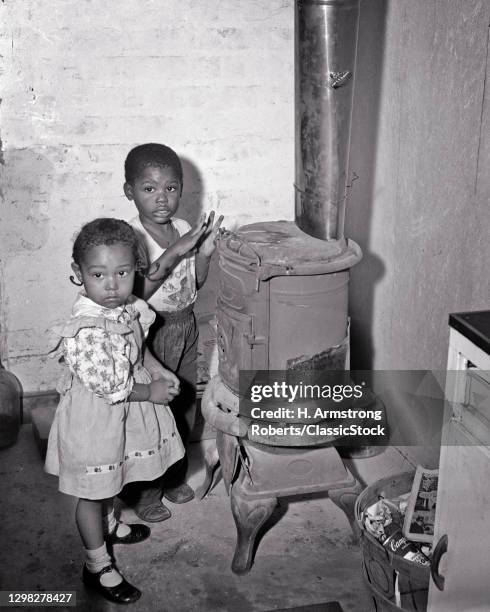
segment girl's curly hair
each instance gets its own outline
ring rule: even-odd
[[[116,244],[123,244],[130,247],[134,255],[136,271],[144,275],[146,274],[148,267],[148,260],[146,252],[135,231],[128,223],[122,220],[113,218],[97,218],[83,226],[76,238],[74,242],[72,256],[74,262],[80,266],[85,254],[93,247],[104,245],[108,246]]]

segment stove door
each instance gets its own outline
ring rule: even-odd
[[[239,370],[264,370],[268,368],[267,358],[268,350],[268,343],[266,337],[257,335],[254,330],[254,315],[238,312],[225,304],[218,298],[217,311],[217,339],[219,359],[219,373],[224,383],[239,395]]]

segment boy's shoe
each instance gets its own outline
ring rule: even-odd
[[[146,522],[154,523],[163,521],[168,519],[172,516],[170,511],[161,501],[155,501],[145,504],[141,503],[137,504],[133,509],[137,517]]]
[[[163,494],[166,499],[173,503],[178,504],[182,504],[191,501],[195,496],[193,489],[186,483],[183,483],[177,486],[169,488],[165,488]]]
[[[110,564],[104,568],[100,572],[94,573],[90,572],[84,564],[82,578],[85,586],[99,593],[106,599],[118,604],[129,604],[133,603],[139,599],[141,595],[140,591],[129,583],[122,576],[122,582],[114,587],[105,587],[100,582],[100,578],[103,574],[111,571],[115,569],[119,571],[114,565]]]
[[[108,544],[131,544],[140,542],[146,540],[150,535],[151,531],[149,527],[145,525],[139,524],[132,524],[127,526],[132,530],[125,536],[117,536],[117,526],[111,534],[105,537]]]

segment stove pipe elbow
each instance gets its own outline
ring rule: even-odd
[[[312,236],[326,240],[343,240],[353,95],[359,15],[359,0],[296,0],[295,17],[295,220],[300,229]]]

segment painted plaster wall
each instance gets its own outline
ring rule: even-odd
[[[351,312],[353,320],[353,366],[380,369],[446,369],[449,313],[490,308],[490,94],[488,64],[489,3],[483,0],[363,0],[359,36],[358,65],[351,145],[351,168],[360,178],[353,183],[347,207],[346,233],[361,244],[365,259],[351,272]]]
[[[278,0],[217,1],[169,0],[161,3],[150,0],[50,0],[48,4],[30,0],[5,0],[0,4],[2,73],[1,135],[3,144],[1,223],[1,245],[3,297],[2,320],[9,366],[19,377],[27,391],[53,388],[59,369],[48,357],[44,331],[55,318],[67,316],[77,289],[69,283],[72,236],[83,222],[104,214],[129,219],[135,212],[122,193],[124,157],[132,146],[149,141],[166,142],[183,157],[185,182],[181,213],[191,221],[202,211],[214,209],[225,216],[227,228],[260,219],[293,218],[293,208],[293,2]]]

